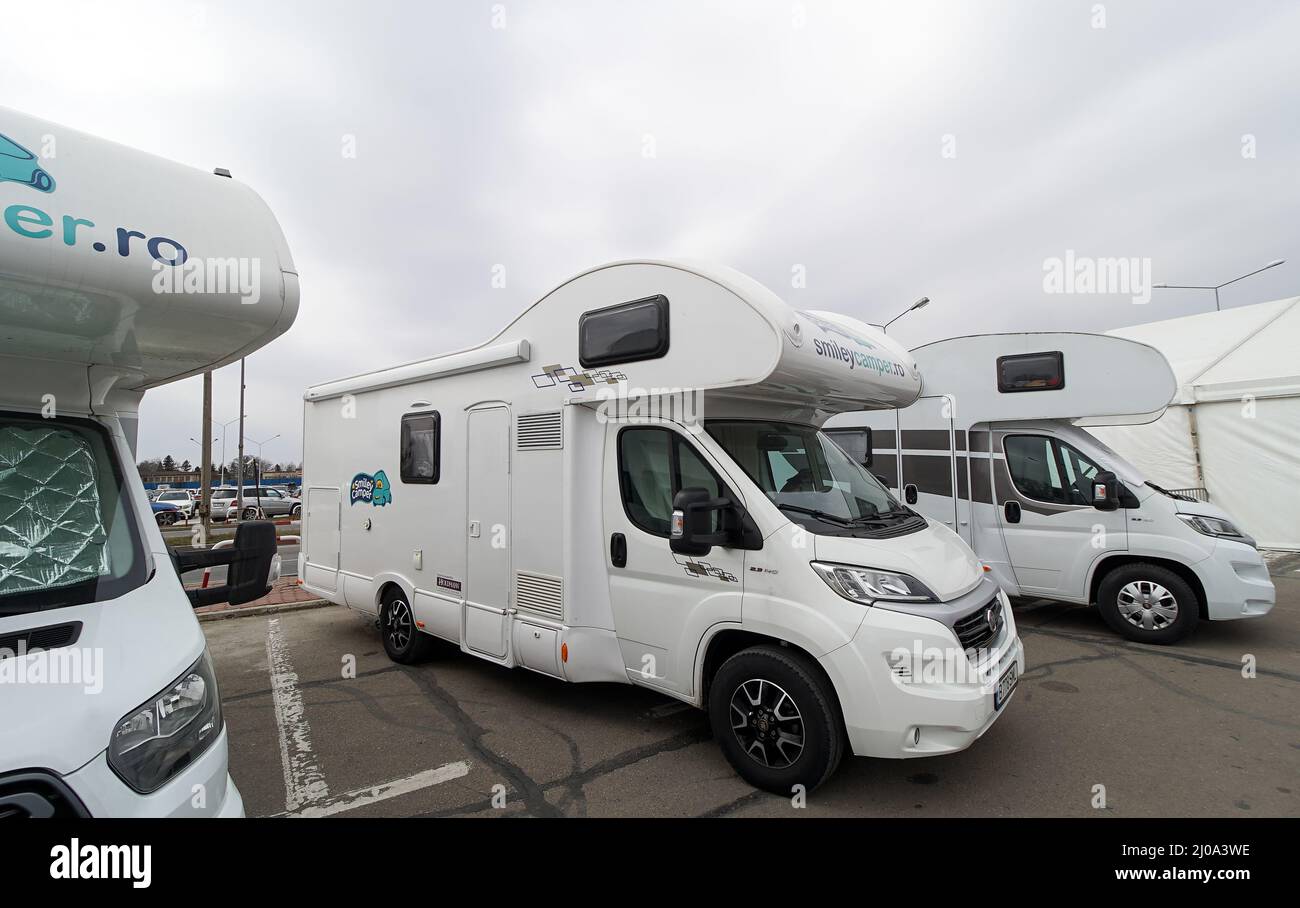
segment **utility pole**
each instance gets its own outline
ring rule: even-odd
[[[245,386],[245,359],[241,358],[239,410],[238,480],[237,493],[237,513],[242,519],[243,507],[244,463],[244,408]]]
[[[212,371],[205,371],[203,375],[203,391],[202,414],[203,428],[200,507],[202,534],[202,543],[206,546],[211,527],[210,512],[212,465]]]

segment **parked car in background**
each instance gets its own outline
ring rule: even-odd
[[[237,519],[256,519],[259,515],[270,518],[287,516],[298,518],[301,514],[301,501],[286,494],[277,488],[264,486],[260,487],[245,487],[243,493],[243,510],[239,511],[238,489],[231,487],[213,489],[211,511],[213,519],[220,520]]]
[[[196,503],[193,495],[189,490],[177,489],[162,490],[155,500],[156,502],[174,504],[186,520],[194,518]]]
[[[155,520],[159,526],[170,526],[174,524],[182,518],[182,513],[175,503],[169,502],[164,502],[155,501],[150,502]]]

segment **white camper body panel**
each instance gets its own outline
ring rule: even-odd
[[[594,269],[560,285],[483,346],[314,387],[304,394],[306,514],[300,572],[305,589],[376,617],[399,600],[410,603],[417,628],[481,658],[573,681],[616,681],[646,686],[703,706],[706,663],[713,642],[738,632],[795,646],[819,662],[840,696],[852,752],[882,756],[917,756],[962,749],[991,725],[1000,707],[989,687],[950,685],[941,694],[896,684],[879,652],[920,639],[947,640],[965,661],[951,630],[938,621],[899,613],[867,631],[863,606],[836,594],[808,565],[815,559],[915,572],[956,613],[1000,597],[957,536],[935,525],[892,539],[829,539],[800,532],[700,424],[711,419],[772,420],[819,426],[832,414],[871,405],[906,406],[920,393],[921,377],[909,355],[877,330],[840,316],[796,312],[756,282],[727,269],[685,263],[625,262]],[[684,445],[695,477],[680,484],[719,482],[754,521],[762,548],[715,546],[700,559],[672,553],[668,538],[638,528],[625,505],[620,447],[625,431],[656,431],[655,443]],[[658,296],[668,299],[668,344],[657,357],[589,369],[580,363],[579,326],[585,313]],[[403,419],[440,427],[436,482],[404,482],[400,449]],[[985,669],[1013,673],[1024,662],[1009,610]]]
[[[1009,594],[1087,604],[1097,600],[1100,584],[1110,570],[1136,561],[1174,567],[1191,578],[1203,618],[1224,619],[1266,614],[1275,596],[1261,557],[1248,541],[1208,537],[1190,528],[1177,513],[1229,518],[1204,503],[1177,501],[1146,484],[1142,472],[1089,433],[1083,426],[1146,424],[1160,417],[1177,387],[1164,356],[1146,344],[1110,336],[1064,333],[1027,333],[953,338],[914,349],[925,387],[917,403],[904,409],[839,415],[828,422],[828,430],[863,427],[872,429],[872,470],[892,488],[913,497],[920,512],[953,528],[968,542]],[[1009,392],[999,390],[999,358],[1050,352],[1062,354],[1064,384],[1059,389]],[[1099,471],[1113,471],[1131,493],[1125,506],[1112,511],[1097,510],[1074,485]]]
[[[145,389],[227,363],[258,348],[288,329],[299,306],[297,276],[282,233],[266,205],[247,186],[0,107],[0,356],[0,504],[4,514],[0,556],[0,636],[11,638],[49,627],[78,629],[67,646],[103,656],[97,697],[72,684],[14,684],[0,698],[0,726],[6,730],[0,773],[32,769],[54,776],[90,814],[120,816],[242,816],[242,800],[228,773],[224,728],[158,788],[145,794],[128,785],[108,763],[109,744],[120,722],[204,662],[205,642],[133,464],[139,404]],[[247,286],[207,284],[209,259],[243,264]],[[202,785],[207,801],[196,808],[192,792]],[[53,516],[77,501],[76,518]],[[60,472],[54,450],[68,458]]]

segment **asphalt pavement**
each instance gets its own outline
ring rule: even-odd
[[[1300,769],[1300,558],[1274,562],[1280,603],[1263,619],[1201,624],[1193,637],[1176,647],[1131,644],[1110,632],[1092,609],[1042,602],[1019,603],[1014,609],[1027,652],[1028,668],[1005,713],[985,736],[961,754],[901,761],[846,758],[838,774],[797,808],[789,799],[753,790],[735,775],[712,740],[704,713],[632,685],[569,685],[522,669],[506,670],[444,646],[431,661],[411,668],[389,662],[372,621],[335,606],[204,624],[219,676],[231,746],[231,770],[251,815],[441,816],[523,814],[542,816],[1296,816]]]

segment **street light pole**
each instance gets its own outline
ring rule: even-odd
[[[929,297],[923,297],[914,303],[907,309],[897,315],[885,323],[882,327],[882,332],[887,333],[888,326],[909,313],[925,307],[930,303]]]
[[[238,474],[238,484],[236,493],[238,501],[237,505],[238,511],[242,516],[243,506],[244,462],[244,409],[245,387],[245,359],[241,358],[240,384]]]
[[[1286,259],[1279,259],[1270,262],[1262,267],[1223,283],[1216,285],[1185,285],[1159,284],[1153,285],[1153,289],[1205,289],[1214,291],[1216,311],[1221,311],[1220,303],[1219,290],[1224,287],[1284,263]]]

